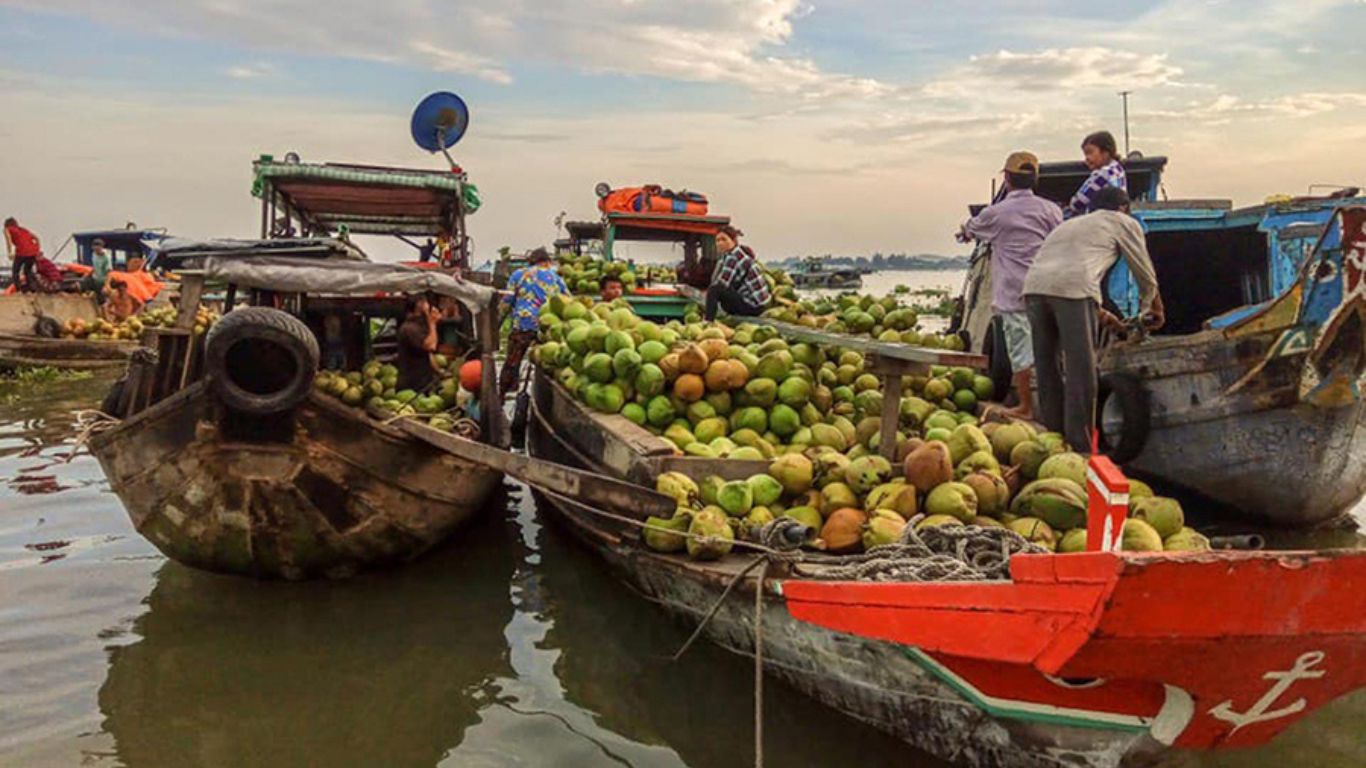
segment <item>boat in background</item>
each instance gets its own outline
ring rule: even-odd
[[[1155,200],[1166,158],[1129,161],[1133,214],[1143,225],[1167,314],[1166,325],[1154,335],[1106,338],[1101,346],[1098,421],[1104,451],[1134,473],[1214,502],[1236,520],[1303,528],[1342,519],[1366,493],[1366,413],[1359,388],[1366,370],[1366,303],[1362,291],[1366,251],[1366,198],[1351,188],[1327,197],[1283,198],[1240,210],[1220,200]],[[954,329],[966,334],[969,348],[989,355],[994,378],[1008,378],[1004,347],[990,310],[990,247],[980,243],[974,253]],[[1122,260],[1106,279],[1107,304],[1123,318],[1138,314],[1137,286]],[[1039,194],[1061,203],[1084,177],[1077,164],[1042,164]]]
[[[862,276],[859,270],[851,268],[828,269],[817,257],[806,257],[798,268],[788,272],[795,286],[800,289],[856,289],[862,287]]]

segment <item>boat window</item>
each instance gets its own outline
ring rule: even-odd
[[[1241,306],[1263,302],[1271,298],[1268,277],[1268,244],[1266,235],[1253,226],[1216,230],[1148,233],[1147,241],[1166,308],[1167,321],[1161,335],[1192,333],[1201,330],[1207,320]]]

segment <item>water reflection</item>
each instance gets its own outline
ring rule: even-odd
[[[466,729],[480,721],[480,711],[501,696],[496,680],[510,672],[503,629],[513,613],[507,586],[514,564],[514,542],[504,521],[494,520],[469,529],[461,542],[403,570],[341,582],[292,584],[258,582],[205,574],[169,562],[159,571],[144,614],[132,626],[139,642],[111,650],[108,676],[97,696],[106,731],[114,737],[119,758],[130,767],[281,765],[356,766],[432,766],[463,740]]]
[[[678,663],[668,660],[691,632],[613,577],[595,557],[571,540],[566,532],[553,526],[540,532],[540,620],[549,624],[543,646],[560,650],[553,667],[567,701],[591,713],[599,726],[644,744],[668,745],[689,766],[753,766],[753,662],[705,642],[695,644]],[[896,766],[915,768],[946,765],[874,729],[823,706],[770,677],[765,681],[765,755],[768,766],[822,765]]]

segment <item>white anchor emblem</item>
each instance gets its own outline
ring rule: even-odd
[[[1324,676],[1327,671],[1313,669],[1325,659],[1325,653],[1317,651],[1301,654],[1290,671],[1274,671],[1265,673],[1262,679],[1275,681],[1271,688],[1246,712],[1240,713],[1233,710],[1231,700],[1224,701],[1208,711],[1212,716],[1233,724],[1232,733],[1246,726],[1299,713],[1307,707],[1306,699],[1300,698],[1279,709],[1269,709],[1295,682],[1305,679],[1316,679]]]

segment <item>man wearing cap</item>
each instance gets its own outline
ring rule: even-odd
[[[1122,257],[1126,262],[1139,288],[1141,313],[1148,328],[1157,329],[1164,324],[1164,310],[1142,227],[1129,213],[1129,197],[1123,188],[1105,187],[1092,198],[1092,212],[1070,219],[1055,229],[1040,248],[1025,279],[1023,291],[1031,329],[1038,376],[1038,396],[1042,421],[1050,430],[1062,432],[1074,451],[1088,452],[1095,418],[1097,383],[1095,349],[1098,321],[1110,327],[1120,324],[1117,318],[1102,309],[1101,283],[1108,270]]]
[[[1015,152],[1008,157],[1003,168],[1006,195],[965,223],[960,232],[960,241],[975,239],[991,246],[992,312],[999,317],[1012,372],[1012,382],[1020,403],[1007,413],[1020,418],[1032,418],[1031,372],[1034,366],[1033,344],[1023,296],[1024,280],[1044,240],[1064,220],[1060,206],[1033,194],[1038,181],[1038,158],[1030,152]]]

